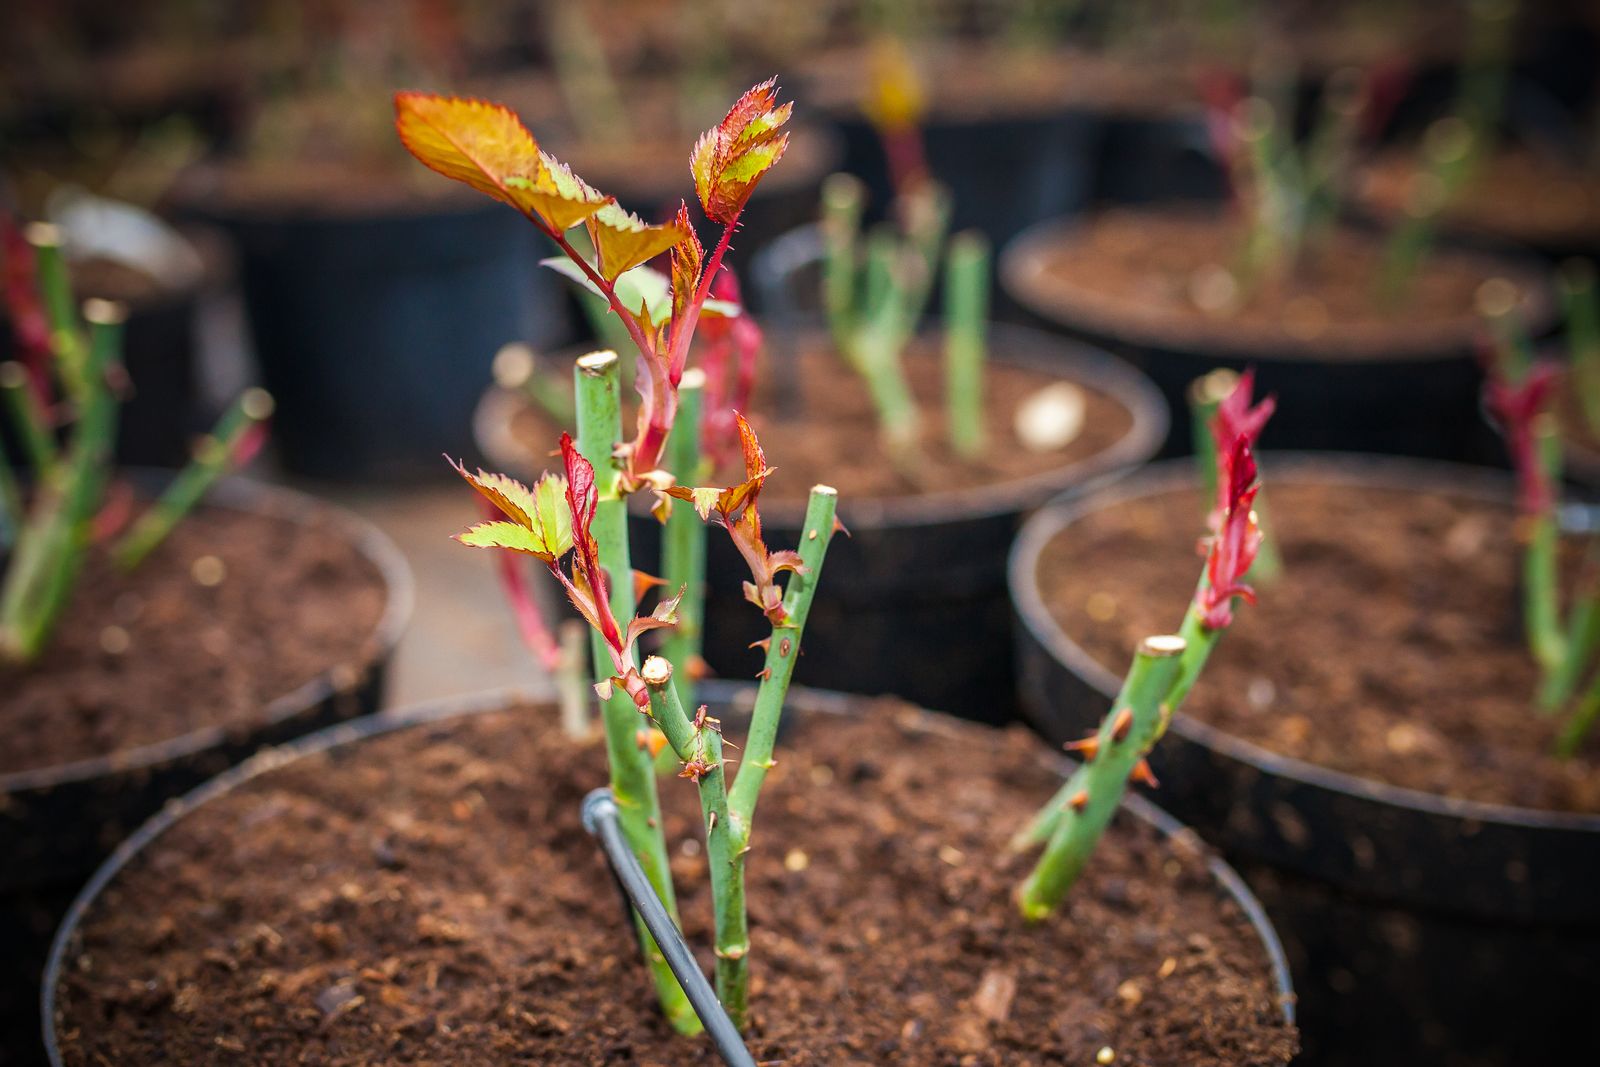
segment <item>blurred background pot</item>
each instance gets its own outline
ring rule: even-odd
[[[1428,1063],[1448,1067],[1563,1060],[1597,1044],[1585,1012],[1589,971],[1600,944],[1600,926],[1589,890],[1600,875],[1600,814],[1544,810],[1454,798],[1400,787],[1284,756],[1181,712],[1151,758],[1162,804],[1223,850],[1256,890],[1282,932],[1297,985],[1307,1064]],[[1047,509],[1026,525],[1009,560],[1024,715],[1052,743],[1078,739],[1102,719],[1120,679],[1057,621],[1039,578],[1046,547],[1099,514],[1193,489],[1192,465],[1175,461]],[[1377,490],[1440,494],[1511,512],[1512,490],[1506,477],[1439,464],[1368,457],[1299,457],[1266,454],[1266,496],[1289,485],[1347,486],[1353,502]],[[1330,707],[1311,729],[1348,733],[1352,727]]]
[[[294,491],[228,478],[214,488],[205,507],[305,525],[316,519],[322,532],[339,531],[383,583],[384,607],[358,658],[331,664],[314,678],[264,704],[257,715],[242,724],[202,726],[180,736],[62,763],[0,773],[0,847],[10,859],[0,874],[0,943],[9,962],[0,989],[0,1018],[9,1064],[38,1062],[35,1043],[36,963],[42,962],[49,937],[78,887],[119,841],[171,799],[265,747],[287,741],[339,721],[374,712],[381,706],[388,665],[412,609],[411,569],[389,539],[365,521]],[[165,477],[142,471],[139,484],[163,485]]]

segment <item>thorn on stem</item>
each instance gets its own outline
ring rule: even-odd
[[[1086,763],[1094,760],[1098,754],[1099,746],[1099,740],[1097,734],[1090,734],[1082,739],[1066,743],[1062,746],[1066,751],[1078,753]]]
[[[1089,795],[1087,790],[1080,790],[1068,799],[1067,805],[1070,809],[1076,812],[1082,812],[1087,806],[1089,799]]]
[[[1111,733],[1112,740],[1117,743],[1125,741],[1133,725],[1134,717],[1131,707],[1124,707],[1117,712],[1112,724]]]

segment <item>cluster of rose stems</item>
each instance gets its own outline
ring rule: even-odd
[[[772,625],[740,768],[730,788],[726,778],[719,722],[707,716],[703,707],[691,717],[681,694],[692,660],[679,659],[677,682],[671,660],[652,656],[641,676],[648,688],[651,717],[698,786],[703,807],[715,923],[716,985],[718,996],[737,1026],[744,1027],[748,1006],[748,934],[745,903],[745,865],[757,799],[772,758],[777,729],[821,567],[835,527],[836,493],[822,486],[813,488],[802,528],[799,570],[792,572],[783,596],[781,620]],[[595,466],[598,500],[593,527],[602,566],[607,574],[631,574],[621,473],[612,457],[621,429],[616,359],[605,354],[580,360],[577,371],[579,450]],[[669,911],[676,913],[651,757],[639,736],[639,709],[631,695],[617,687],[602,704],[607,747],[624,830]],[[632,617],[635,607],[629,582],[611,583],[612,613],[619,618]],[[596,676],[607,677],[616,670],[604,637],[594,633],[593,653]],[[683,580],[704,567],[703,529],[701,544],[684,547]],[[673,519],[694,518],[693,509],[679,505],[669,518],[668,539],[673,537]],[[663,1001],[677,1026],[689,1027],[693,1018]],[[695,434],[682,432],[686,454],[694,448]]]
[[[125,378],[120,357],[125,308],[115,302],[93,299],[85,301],[79,319],[57,228],[38,222],[27,227],[24,242],[10,242],[11,255],[31,254],[32,279],[22,263],[8,262],[7,304],[15,321],[42,320],[36,352],[22,354],[29,361],[0,364],[0,399],[24,453],[33,493],[25,495],[13,475],[11,460],[0,453],[0,530],[10,554],[0,585],[0,660],[30,662],[43,652],[76,586],[112,476],[119,396]],[[111,560],[122,570],[132,570],[156,548],[228,467],[259,446],[261,423],[271,414],[272,398],[260,389],[247,390],[210,433],[197,444],[192,460],[159,497],[109,548]],[[71,429],[61,438],[59,423],[71,417]]]
[[[1241,303],[1265,282],[1284,279],[1295,272],[1308,255],[1323,247],[1336,222],[1353,171],[1357,148],[1377,137],[1399,97],[1406,74],[1397,66],[1377,66],[1365,71],[1353,68],[1337,71],[1323,86],[1320,115],[1303,143],[1293,131],[1295,83],[1292,69],[1268,80],[1261,95],[1246,95],[1243,81],[1222,75],[1212,78],[1205,84],[1212,141],[1226,168],[1235,203],[1246,221],[1246,234],[1233,275],[1238,288],[1234,303]]]
[[[1253,590],[1241,582],[1257,561],[1263,538],[1254,508],[1259,490],[1251,448],[1272,408],[1270,400],[1252,409],[1249,405],[1249,382],[1245,380],[1212,420],[1231,445],[1218,456],[1218,481],[1227,488],[1212,523],[1206,565],[1177,634],[1147,637],[1140,645],[1109,712],[1094,735],[1069,745],[1084,761],[1040,811],[1013,837],[1012,848],[1019,852],[1042,846],[1042,854],[1017,891],[1018,906],[1028,921],[1040,921],[1054,912],[1085,868],[1124,795],[1130,778],[1155,784],[1145,758],[1165,732],[1172,717],[1194,685],[1222,632],[1232,621],[1231,604],[1237,596],[1253,601]]]
[[[1421,165],[1412,179],[1403,208],[1404,216],[1389,237],[1378,279],[1379,296],[1392,304],[1404,297],[1435,238],[1442,213],[1475,175],[1483,158],[1492,145],[1508,86],[1511,54],[1511,31],[1517,6],[1514,0],[1470,0],[1467,6],[1469,21],[1467,46],[1451,113],[1433,123],[1423,136]]]
[[[1573,756],[1600,717],[1600,537],[1591,538],[1581,574],[1568,586],[1561,576],[1559,508],[1562,448],[1553,402],[1558,371],[1553,364],[1536,360],[1514,302],[1503,305],[1488,308],[1493,356],[1486,388],[1486,405],[1505,435],[1518,479],[1518,537],[1524,544],[1522,578],[1524,626],[1530,651],[1541,672],[1535,705],[1545,714],[1566,714],[1556,745],[1559,755]],[[1579,312],[1577,344],[1592,345],[1593,306]],[[1570,602],[1563,620],[1562,589],[1570,589]],[[1579,376],[1576,361],[1570,373]],[[1592,288],[1586,292],[1592,305]]]
[[[699,449],[706,383],[685,365],[700,317],[739,314],[739,308],[712,299],[713,286],[745,203],[760,178],[784,153],[790,105],[777,106],[775,85],[769,81],[747,92],[693,150],[691,169],[702,208],[725,229],[707,258],[682,206],[671,221],[651,226],[624,211],[545,153],[511,112],[494,104],[413,93],[396,94],[397,128],[405,145],[423,164],[517,208],[560,248],[566,260],[546,261],[604,299],[636,349],[640,411],[631,440],[622,431],[619,360],[613,351],[581,356],[573,373],[578,444],[562,435],[566,482],[548,474],[531,490],[500,475],[461,473],[510,520],[479,524],[457,538],[467,545],[530,553],[544,562],[591,627],[591,658],[620,828],[669,914],[677,913],[660,813],[653,738],[640,713],[650,716],[702,793],[716,922],[717,991],[736,1024],[744,1025],[748,1000],[748,939],[744,903],[744,856],[809,608],[835,524],[835,492],[824,485],[812,489],[799,551],[770,552],[763,543],[756,501],[769,469],[749,425],[738,418],[747,481],[725,490],[692,488],[705,467]],[[745,593],[772,623],[742,762],[732,786],[726,783],[719,723],[683,697],[698,668],[700,594],[704,573],[704,531],[691,512],[708,519],[713,508],[753,570]],[[665,583],[681,589],[644,619],[635,615],[643,587],[632,567],[627,531],[627,497],[644,487],[659,494],[657,515],[666,521]],[[690,1034],[700,1027],[683,992],[641,922],[637,928],[665,1015],[676,1029]],[[634,646],[644,631],[674,626],[681,610],[692,623],[669,648],[678,663],[656,656],[642,673]],[[650,271],[645,262],[670,251],[671,277]],[[593,255],[580,251],[567,233],[582,222]],[[528,621],[531,643],[545,640]],[[571,552],[571,576],[559,564]]]
[[[822,191],[823,301],[834,345],[866,385],[875,408],[886,450],[899,470],[915,477],[922,445],[921,412],[907,380],[903,355],[916,333],[943,262],[945,393],[947,440],[952,450],[963,457],[978,454],[984,446],[983,386],[990,279],[990,251],[983,235],[968,230],[946,239],[951,205],[941,187],[925,179],[896,194],[897,225],[885,223],[862,238],[861,225],[866,193],[858,179],[838,173],[825,180]]]

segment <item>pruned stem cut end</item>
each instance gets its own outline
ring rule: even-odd
[[[650,656],[643,664],[640,673],[646,685],[652,688],[662,688],[670,683],[673,675],[673,668],[670,662],[661,656]]]
[[[1187,642],[1183,637],[1173,634],[1147,636],[1141,643],[1140,648],[1141,654],[1152,657],[1163,658],[1178,656],[1182,655],[1187,649]]]
[[[611,367],[617,363],[619,358],[616,352],[612,350],[599,350],[579,357],[576,361],[577,368],[584,373],[597,376],[604,373]]]

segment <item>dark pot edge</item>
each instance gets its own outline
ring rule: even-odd
[[[1025,368],[1090,385],[1114,398],[1131,414],[1132,425],[1120,439],[1097,454],[1044,472],[994,486],[894,498],[844,499],[841,509],[850,527],[893,528],[936,524],[957,518],[968,519],[1032,511],[1054,496],[1108,474],[1134,469],[1154,456],[1169,432],[1170,412],[1157,386],[1132,364],[1097,347],[1028,327],[993,321],[989,325],[991,348],[1006,351],[991,361]],[[474,437],[485,458],[508,471],[528,473],[534,460],[509,432],[510,419],[521,400],[498,385],[491,385],[481,398],[473,419]],[[804,504],[764,505],[764,521],[772,528],[797,531],[803,522]],[[808,328],[818,320],[801,319],[800,328]]]
[[[1386,344],[1381,349],[1351,351],[1347,345],[1280,338],[1254,338],[1244,335],[1219,339],[1188,337],[1175,344],[1174,337],[1133,322],[1108,322],[1081,318],[1062,301],[1047,299],[1033,282],[1030,265],[1047,246],[1082,223],[1081,217],[1045,219],[1028,227],[1006,244],[999,254],[997,273],[1003,293],[1033,315],[1059,328],[1074,330],[1121,344],[1165,351],[1183,351],[1218,360],[1245,358],[1255,362],[1293,366],[1325,361],[1343,366],[1384,365],[1406,361],[1439,362],[1467,357],[1475,350],[1476,328],[1457,335],[1445,334],[1435,343]],[[1451,254],[1479,260],[1505,260],[1508,273],[1522,278],[1529,300],[1524,312],[1530,327],[1537,336],[1555,320],[1556,304],[1539,257],[1521,248],[1504,250],[1495,255],[1450,245]],[[1197,211],[1195,207],[1156,205],[1133,206],[1150,212]],[[1325,357],[1330,350],[1342,352],[1335,360]]]
[[[68,945],[93,902],[125,866],[188,813],[247,782],[305,756],[416,725],[502,709],[515,702],[554,699],[549,685],[504,688],[421,702],[330,726],[289,743],[261,752],[172,800],[117,846],[75,896],[52,940],[41,987],[40,1019],[46,1053],[51,1067],[63,1067],[55,1027],[56,993]],[[1146,798],[1130,793],[1124,797],[1122,808],[1169,839],[1197,850],[1222,892],[1240,907],[1266,954],[1276,997],[1286,1022],[1295,1024],[1295,993],[1284,949],[1263,907],[1237,872],[1195,833]],[[790,691],[796,702],[828,714],[845,714],[852,703],[870,699],[856,695],[797,687]],[[711,701],[733,702],[739,694],[754,691],[748,684],[709,680],[701,684]],[[1076,766],[1072,760],[1041,747],[1041,758],[1065,776]],[[951,718],[943,713],[923,711],[938,724]]]
[[[1160,461],[1114,484],[1051,505],[1028,520],[1012,547],[1007,569],[1014,611],[1033,641],[1111,701],[1120,685],[1120,677],[1105,668],[1064,632],[1047,608],[1038,590],[1037,569],[1042,550],[1065,527],[1098,508],[1175,490],[1193,484],[1193,460],[1185,458]],[[1270,776],[1284,777],[1318,789],[1431,815],[1530,828],[1600,832],[1600,815],[1552,811],[1447,797],[1364,778],[1273,752],[1180,712],[1174,718],[1170,729],[1181,737]],[[1348,453],[1283,453],[1267,453],[1262,460],[1270,478],[1412,490],[1424,487],[1431,491],[1487,502],[1509,504],[1515,490],[1509,475],[1489,469],[1442,461]],[[1033,724],[1034,714],[1024,701],[1023,718]]]
[[[310,510],[329,515],[348,532],[350,541],[379,572],[388,591],[385,606],[371,636],[365,658],[358,664],[335,664],[298,687],[266,703],[262,715],[251,724],[253,729],[269,728],[347,689],[370,667],[390,659],[411,617],[415,599],[414,578],[404,554],[376,525],[345,508],[294,489],[231,475],[218,483],[207,496],[207,504],[298,521]],[[0,796],[59,787],[65,784],[144,770],[224,744],[231,731],[215,724],[169,739],[67,763],[0,774]],[[154,472],[132,471],[138,481]]]

